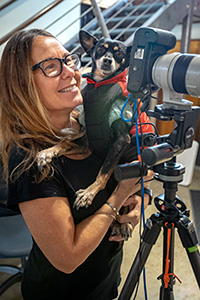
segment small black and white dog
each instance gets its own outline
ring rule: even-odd
[[[98,39],[86,31],[81,30],[79,34],[80,42],[85,52],[91,56],[92,60],[92,69],[90,73],[83,76],[87,78],[87,86],[82,90],[86,132],[90,147],[96,154],[104,158],[104,163],[94,183],[85,190],[78,190],[75,204],[77,207],[90,206],[94,198],[97,193],[104,188],[115,167],[119,162],[126,147],[130,142],[130,137],[129,132],[131,127],[124,122],[120,116],[121,109],[126,99],[128,93],[127,88],[126,69],[129,63],[131,47],[128,47],[120,41],[104,38]],[[133,228],[130,224],[121,224],[114,222],[112,226],[112,235],[116,235],[121,233],[126,241],[131,236]],[[129,159],[123,161],[126,162],[137,158],[137,154]],[[128,112],[128,117],[133,114],[131,107]],[[126,213],[128,208],[124,208],[122,213]]]
[[[130,48],[120,41],[104,38],[98,39],[86,31],[81,30],[79,34],[81,44],[86,53],[90,55],[92,59],[92,69],[90,73],[84,75],[87,79],[87,86],[82,90],[86,132],[90,147],[96,153],[105,159],[104,163],[94,183],[85,190],[81,190],[77,192],[76,206],[79,207],[90,205],[94,197],[100,190],[104,188],[109,178],[122,155],[124,149],[130,141],[129,130],[130,132],[130,123],[128,126],[121,118],[120,114],[122,105],[126,101],[127,89],[126,68],[129,62]],[[132,109],[130,108],[128,113],[132,115]]]

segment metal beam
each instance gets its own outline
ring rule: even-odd
[[[188,14],[183,20],[182,31],[181,46],[181,50],[179,50],[183,53],[189,53],[190,51],[191,32],[192,27],[192,23],[194,7],[194,0],[191,0],[190,6],[189,7]]]
[[[92,5],[93,7],[93,11],[98,21],[99,26],[100,26],[104,37],[110,38],[110,35],[107,27],[102,13],[100,8],[97,3],[96,0],[91,0]]]

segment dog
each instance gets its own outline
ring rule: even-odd
[[[94,183],[84,190],[76,191],[77,197],[74,204],[77,208],[90,206],[95,196],[100,190],[104,189],[110,177],[119,161],[128,162],[137,159],[137,152],[136,147],[129,147],[131,139],[130,133],[134,135],[133,124],[130,122],[124,122],[120,116],[121,109],[128,95],[127,87],[126,70],[129,64],[131,48],[126,46],[123,42],[106,38],[98,39],[86,31],[80,29],[79,36],[81,45],[87,54],[91,56],[92,60],[92,71],[88,74],[84,75],[87,79],[87,86],[82,90],[84,111],[84,121],[86,129],[86,133],[90,147],[95,153],[103,158],[104,162]],[[121,234],[126,241],[131,235],[133,230],[131,224],[120,224],[115,221],[112,230],[112,235]],[[44,164],[44,159],[48,164],[54,155],[59,154],[59,149],[55,147],[39,152],[38,161],[39,164]],[[132,115],[132,107],[126,106],[125,117],[129,119]]]
[[[81,45],[87,54],[91,55],[92,61],[92,68],[91,73],[82,76],[87,78],[87,85],[82,91],[86,131],[90,147],[96,153],[106,159],[95,182],[86,190],[82,190],[78,191],[75,206],[84,206],[91,205],[94,197],[100,190],[104,188],[122,154],[122,150],[126,145],[130,143],[129,130],[128,126],[121,119],[112,122],[110,113],[113,103],[117,102],[124,101],[126,97],[126,69],[129,63],[129,60],[131,47],[126,47],[125,44],[119,41],[106,38],[102,38],[99,40],[88,32],[80,29],[79,36]],[[111,121],[114,125],[109,124]],[[131,113],[130,108],[128,113]]]

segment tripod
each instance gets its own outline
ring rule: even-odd
[[[163,183],[165,193],[159,196],[154,199],[155,205],[159,212],[151,216],[147,221],[142,236],[142,242],[125,282],[119,297],[118,300],[129,300],[132,294],[138,281],[140,275],[152,248],[156,242],[162,227],[164,232],[163,237],[163,272],[159,277],[162,283],[160,289],[160,296],[159,300],[174,300],[173,290],[173,286],[175,283],[175,275],[173,274],[174,260],[174,239],[175,229],[176,227],[183,246],[186,250],[189,259],[199,287],[200,287],[200,256],[197,245],[198,243],[195,230],[193,224],[189,219],[189,211],[184,203],[176,194],[177,188],[177,184],[183,180],[183,176],[185,169],[181,164],[177,164],[173,158],[170,162],[154,166],[155,178]]]

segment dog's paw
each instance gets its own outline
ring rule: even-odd
[[[77,211],[80,207],[84,207],[86,208],[91,205],[95,196],[95,193],[88,189],[81,189],[77,191],[76,194],[77,195],[76,199],[74,203],[74,207],[76,207]]]
[[[122,237],[125,239],[123,240],[127,240],[131,237],[132,237],[133,228],[131,224],[132,223],[125,223],[121,224],[121,231]]]
[[[76,199],[74,203],[74,208],[75,206],[77,210],[81,207],[86,207],[86,208],[91,205],[96,195],[102,188],[102,187],[96,180],[95,182],[85,189],[81,189],[76,192]]]
[[[49,164],[50,163],[51,163],[53,157],[57,155],[59,151],[59,149],[55,146],[41,151],[37,154],[37,161],[38,169],[41,171],[45,165]]]
[[[123,239],[126,241],[132,236],[133,228],[131,224],[130,223],[126,223],[120,224],[120,223],[116,221],[117,222],[114,222],[111,226],[111,234],[112,236],[119,235],[121,234]]]

